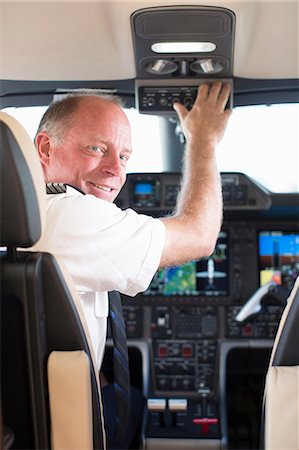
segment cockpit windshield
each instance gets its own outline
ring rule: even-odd
[[[242,172],[253,178],[271,191],[285,193],[299,191],[299,155],[298,151],[299,145],[299,104],[279,104],[277,105],[264,105],[240,107],[235,108],[224,137],[218,147],[217,154],[219,170],[223,172]],[[133,154],[128,164],[128,172],[163,172],[162,158],[163,146],[160,136],[160,119],[156,116],[138,114],[135,108],[125,109],[131,123],[133,135]],[[34,138],[38,123],[46,107],[23,107],[21,108],[6,108],[5,111],[14,116],[24,125],[30,136]]]

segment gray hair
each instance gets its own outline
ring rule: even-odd
[[[65,95],[59,100],[52,102],[42,117],[38,127],[34,141],[36,141],[36,136],[41,132],[46,132],[53,140],[56,146],[57,145],[61,144],[67,130],[72,127],[73,114],[77,109],[82,99],[88,97],[96,97],[106,102],[115,104],[122,108],[124,107],[124,102],[120,97],[113,95],[91,90],[82,90]]]

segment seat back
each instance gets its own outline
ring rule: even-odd
[[[299,277],[298,277],[289,298],[281,319],[276,337],[274,343],[266,379],[264,401],[264,418],[263,447],[267,450],[282,450],[286,449],[291,450],[299,449],[299,341]]]
[[[33,449],[56,448],[90,448],[101,449],[106,447],[102,408],[98,375],[89,335],[81,308],[69,275],[61,267],[61,263],[52,254],[24,251],[38,241],[42,234],[45,217],[46,194],[41,166],[34,146],[24,129],[16,120],[0,111],[1,205],[0,254],[1,264],[1,397],[4,431],[13,436],[11,448]],[[67,399],[67,395],[77,392],[79,399],[86,399],[86,409],[74,408],[74,398]],[[65,425],[54,415],[62,412],[65,417]],[[85,391],[80,392],[83,372]],[[57,383],[65,386],[61,393],[57,388]],[[76,379],[78,383],[72,391],[70,386]],[[48,361],[51,354],[51,363],[48,370]],[[54,398],[58,391],[61,399]],[[84,440],[78,442],[82,435]],[[74,371],[80,372],[78,376]]]

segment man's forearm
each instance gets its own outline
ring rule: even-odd
[[[200,164],[198,160],[193,165],[188,163],[185,169],[180,192],[178,197],[176,210],[173,216],[165,219],[162,219],[166,225],[167,233],[166,239],[170,237],[173,238],[168,242],[173,247],[167,251],[168,257],[161,261],[161,265],[177,264],[189,260],[196,259],[201,257],[208,256],[213,252],[220,229],[222,221],[222,205],[221,182],[220,176],[214,160]],[[171,244],[174,239],[175,245]]]

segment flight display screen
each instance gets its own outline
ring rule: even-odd
[[[131,202],[132,206],[137,207],[153,207],[158,206],[160,193],[159,191],[160,183],[156,180],[154,180],[149,177],[148,179],[137,180],[132,183],[131,188]]]
[[[192,261],[179,266],[170,267],[158,270],[153,279],[147,291],[144,292],[144,295],[151,296],[161,296],[165,297],[182,296],[223,296],[228,295],[228,256],[227,252],[228,246],[226,232],[221,232],[216,245],[214,253],[208,258],[201,259],[196,261]]]
[[[263,285],[269,281],[273,281],[278,284],[287,287],[291,289],[299,272],[299,232],[273,231],[260,231],[258,237],[259,247],[259,263],[260,285]]]

